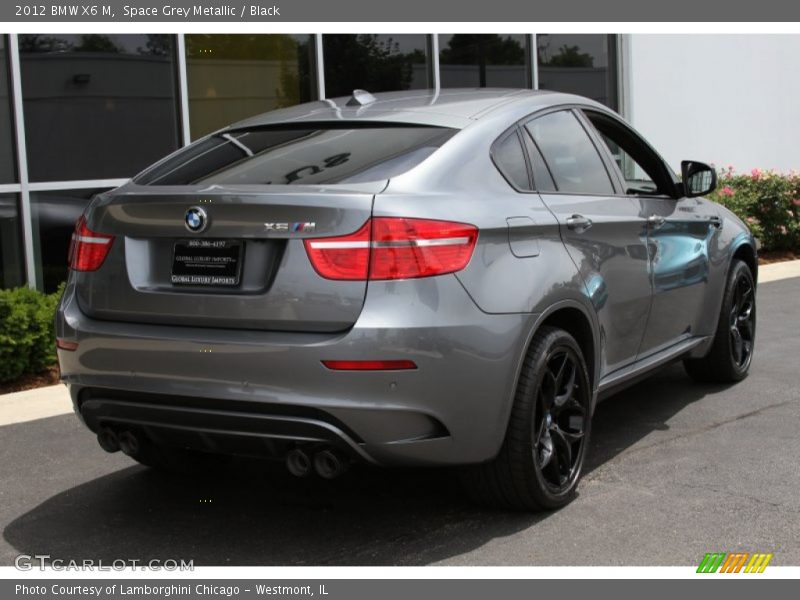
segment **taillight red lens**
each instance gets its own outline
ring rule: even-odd
[[[312,264],[318,273],[327,279],[346,280],[366,280],[368,271],[370,251],[370,236],[371,224],[369,219],[360,229],[353,233],[345,236],[314,239],[305,239],[305,246]]]
[[[70,268],[77,271],[95,271],[103,264],[113,243],[113,236],[98,233],[89,229],[86,223],[86,219],[82,216],[77,223],[70,243],[69,256]]]
[[[478,229],[472,225],[443,221],[400,218],[377,218],[373,220],[372,241],[372,251],[369,278],[375,280],[400,279],[426,277],[459,271],[467,265],[471,257],[478,235]]]
[[[426,277],[456,272],[462,269],[468,264],[477,241],[478,229],[473,225],[446,221],[389,217],[376,217],[366,222],[358,231],[346,236],[305,240],[306,249],[314,268],[324,277],[331,279],[364,280],[388,280]]]

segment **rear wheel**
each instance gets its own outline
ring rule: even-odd
[[[747,375],[753,357],[756,322],[756,289],[752,274],[747,264],[739,260],[732,262],[727,282],[720,315],[712,347],[705,357],[697,359],[688,359],[684,361],[685,370],[695,380],[705,382],[730,383],[739,381]]]
[[[562,330],[545,326],[537,332],[527,353],[519,381],[505,440],[498,455],[493,461],[465,469],[464,482],[477,501],[501,508],[524,510],[542,510],[558,508],[568,503],[573,497],[581,474],[590,431],[591,388],[587,368],[580,348],[572,336]]]

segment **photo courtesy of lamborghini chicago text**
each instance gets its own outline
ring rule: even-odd
[[[800,574],[800,71],[800,7],[777,0],[676,0],[659,4],[627,0],[378,2],[367,0],[16,0],[0,8],[0,599],[236,598],[367,600],[611,595],[624,598],[789,597]]]

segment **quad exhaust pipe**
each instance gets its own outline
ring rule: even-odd
[[[305,477],[311,474],[313,469],[321,478],[331,480],[341,476],[349,467],[349,461],[339,452],[331,448],[324,448],[315,452],[311,455],[302,448],[294,448],[286,455],[286,466],[290,474],[297,477]]]
[[[141,448],[141,443],[138,437],[132,431],[124,431],[118,435],[118,441],[120,449],[123,453],[130,457],[134,457],[140,454]]]
[[[119,440],[117,434],[111,428],[103,427],[97,432],[97,439],[100,446],[103,450],[109,453],[114,453],[120,450]]]
[[[312,461],[308,454],[303,449],[295,448],[288,453],[286,457],[286,466],[290,474],[296,477],[306,477],[311,473],[312,467]]]
[[[120,451],[129,456],[134,457],[140,454],[142,447],[142,442],[137,435],[130,431],[123,431],[118,433],[109,427],[102,427],[97,434],[97,439],[100,447],[107,452],[112,453]]]
[[[329,480],[335,479],[347,471],[351,462],[339,451],[329,447],[323,447],[311,453],[300,447],[296,447],[287,453],[285,461],[288,472],[295,477],[304,478],[315,472],[321,478]],[[102,449],[110,453],[121,451],[128,456],[135,457],[141,453],[144,440],[129,430],[118,432],[108,427],[103,427],[97,433],[97,440]]]
[[[337,478],[346,471],[349,465],[338,452],[331,449],[325,449],[318,452],[314,455],[314,466],[315,470],[320,477],[331,480]]]

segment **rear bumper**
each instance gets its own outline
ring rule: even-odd
[[[371,283],[361,315],[351,330],[336,334],[263,332],[122,323],[92,319],[80,312],[72,285],[68,285],[57,316],[57,336],[79,343],[77,351],[58,350],[63,379],[69,385],[76,411],[92,431],[106,424],[140,426],[159,441],[218,451],[251,454],[280,452],[286,442],[334,443],[362,460],[379,464],[465,464],[485,461],[496,455],[503,440],[520,364],[536,314],[487,315],[478,309],[453,275],[426,279]],[[369,360],[412,359],[419,368],[412,371],[341,372],[327,370],[321,360]]]

